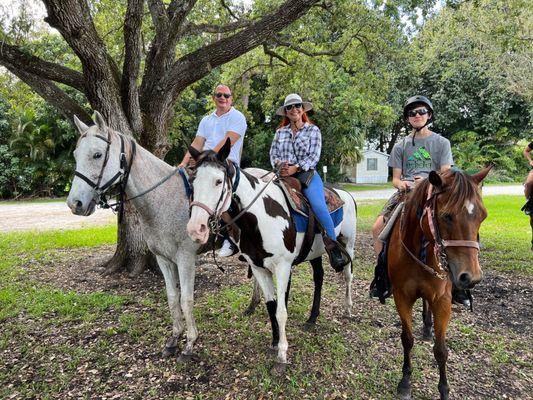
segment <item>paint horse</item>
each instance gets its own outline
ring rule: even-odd
[[[488,215],[482,201],[478,185],[485,177],[489,171],[489,167],[472,176],[455,169],[439,174],[432,171],[428,178],[418,185],[407,199],[403,210],[391,233],[388,248],[388,268],[395,304],[401,320],[402,328],[401,338],[404,351],[403,376],[398,385],[398,393],[402,399],[411,399],[411,350],[413,346],[412,321],[412,306],[420,296],[427,303],[434,318],[434,331],[435,335],[434,354],[439,368],[440,378],[438,386],[441,399],[448,399],[449,389],[446,374],[447,351],[446,344],[446,332],[451,313],[452,295],[452,283],[460,289],[471,289],[483,278],[478,256],[479,251],[478,238],[479,226]]]
[[[187,228],[190,238],[199,243],[206,243],[210,234],[210,221],[218,219],[221,213],[229,209],[231,204],[233,216],[242,215],[234,221],[240,231],[237,243],[241,254],[251,267],[254,276],[262,289],[271,322],[274,350],[277,346],[277,359],[273,370],[274,374],[282,372],[286,368],[288,344],[286,334],[287,311],[286,307],[292,266],[298,255],[304,239],[304,234],[296,232],[295,225],[291,217],[289,207],[281,189],[275,184],[270,185],[245,171],[241,171],[225,161],[231,147],[228,140],[217,154],[211,151],[199,152],[189,147],[189,151],[197,163],[196,172],[191,181],[193,188],[193,201],[191,205],[191,215]],[[351,257],[353,256],[356,232],[356,210],[355,203],[349,193],[340,191],[340,195],[344,201],[342,222],[336,227],[336,232]],[[313,260],[325,252],[322,236],[317,233],[313,239],[313,244],[305,260]],[[351,265],[347,264],[343,271],[346,285],[345,304],[348,312],[351,308],[351,282],[352,278]],[[273,273],[276,277],[277,297],[276,302]]]

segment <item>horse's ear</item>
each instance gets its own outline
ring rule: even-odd
[[[95,110],[94,116],[95,114],[95,121],[97,126],[100,131],[105,131],[107,127],[107,124],[104,118],[99,112]]]
[[[86,132],[89,128],[89,126],[88,126],[84,123],[75,115],[74,115],[73,119],[76,126],[80,134],[82,134]]]
[[[189,153],[194,160],[197,161],[201,153],[201,152],[197,150],[197,149],[190,145],[188,149]]]
[[[490,171],[494,166],[495,165],[491,163],[491,164],[483,169],[477,173],[471,176],[474,181],[478,184],[479,184],[483,181]]]
[[[431,171],[428,178],[430,183],[434,186],[437,187],[441,187],[443,183],[441,176],[436,172],[435,171]]]
[[[229,154],[231,149],[231,142],[230,138],[227,138],[225,143],[219,151],[217,155],[217,157],[221,162],[225,161]]]

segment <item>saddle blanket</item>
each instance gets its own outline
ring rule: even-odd
[[[295,226],[297,232],[306,232],[308,224],[308,218],[300,213],[291,210],[291,213]],[[343,218],[343,208],[341,207],[334,211],[329,213],[333,221],[334,226],[336,227],[342,222]],[[318,226],[319,225],[315,225],[315,232],[319,234]]]

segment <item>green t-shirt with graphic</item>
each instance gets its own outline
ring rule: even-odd
[[[411,136],[406,137],[394,146],[389,159],[389,167],[402,169],[402,180],[413,181],[415,176],[419,176],[426,178],[431,170],[439,171],[442,165],[453,165],[453,159],[449,140],[433,132],[428,137],[422,138],[415,137],[414,147]]]

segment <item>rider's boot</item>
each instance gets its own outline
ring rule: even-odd
[[[386,243],[378,256],[378,261],[375,269],[374,278],[370,286],[369,296],[372,298],[378,298],[383,305],[385,303],[385,299],[391,296],[392,291],[388,275],[386,255]]]
[[[533,214],[533,197],[530,197],[521,209],[526,215],[530,215]]]
[[[327,254],[328,254],[331,265],[336,272],[341,272],[344,268],[351,260],[348,254],[342,248],[340,243],[326,236],[323,237],[323,238]]]

